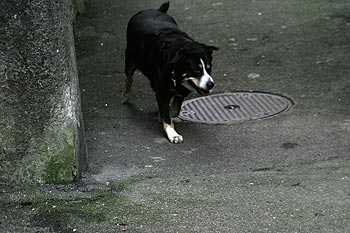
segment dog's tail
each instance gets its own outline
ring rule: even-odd
[[[164,13],[168,13],[167,12],[169,8],[169,2],[166,2],[162,4],[158,10],[159,11]]]

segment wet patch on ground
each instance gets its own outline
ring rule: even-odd
[[[0,226],[2,223],[9,226],[17,224],[15,228],[20,229],[30,228],[36,229],[40,232],[98,232],[98,230],[105,229],[100,232],[115,232],[121,229],[131,228],[143,222],[152,221],[156,213],[157,209],[152,209],[141,203],[136,202],[126,195],[132,184],[148,178],[135,177],[126,180],[110,182],[105,184],[85,185],[80,184],[63,186],[62,185],[52,186],[29,187],[23,188],[9,187],[0,194],[0,204],[2,211],[0,211]],[[16,218],[8,218],[7,216],[16,216]],[[101,228],[102,224],[105,228]]]

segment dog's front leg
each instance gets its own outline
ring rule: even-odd
[[[160,116],[163,123],[163,127],[168,138],[171,143],[177,143],[175,144],[182,143],[183,141],[183,137],[179,134],[178,134],[174,128],[174,125],[171,119],[169,111],[169,106],[170,98],[168,98],[162,99],[165,97],[159,97],[161,96],[157,95],[157,100]]]
[[[181,108],[182,102],[183,104],[184,97],[176,96],[174,96],[170,111],[170,114],[172,118],[177,117],[179,115]]]

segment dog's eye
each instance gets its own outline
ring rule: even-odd
[[[208,69],[212,68],[211,67],[211,65],[207,64],[206,67]]]
[[[200,66],[198,67],[202,69],[203,68],[202,64],[197,65]]]
[[[192,72],[195,74],[193,75],[200,76],[201,75],[201,71],[200,70],[196,70]]]

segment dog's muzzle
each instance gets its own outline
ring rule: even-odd
[[[202,93],[202,95],[208,95],[210,91],[214,86],[214,82],[213,78],[209,75],[205,68],[205,65],[202,59],[200,59],[202,66],[203,71],[203,75],[199,78],[199,82],[198,87]]]
[[[201,77],[200,77],[199,81],[199,85],[198,86],[199,90],[204,94],[201,95],[208,95],[210,91],[214,86],[214,82],[211,76],[207,74],[206,74]]]
[[[209,95],[210,91],[214,86],[214,82],[212,78],[209,75],[210,79],[207,77],[203,77],[203,76],[199,78],[193,77],[188,78],[184,80],[185,82],[183,83],[186,88],[194,90],[199,94],[203,96],[205,96]]]

